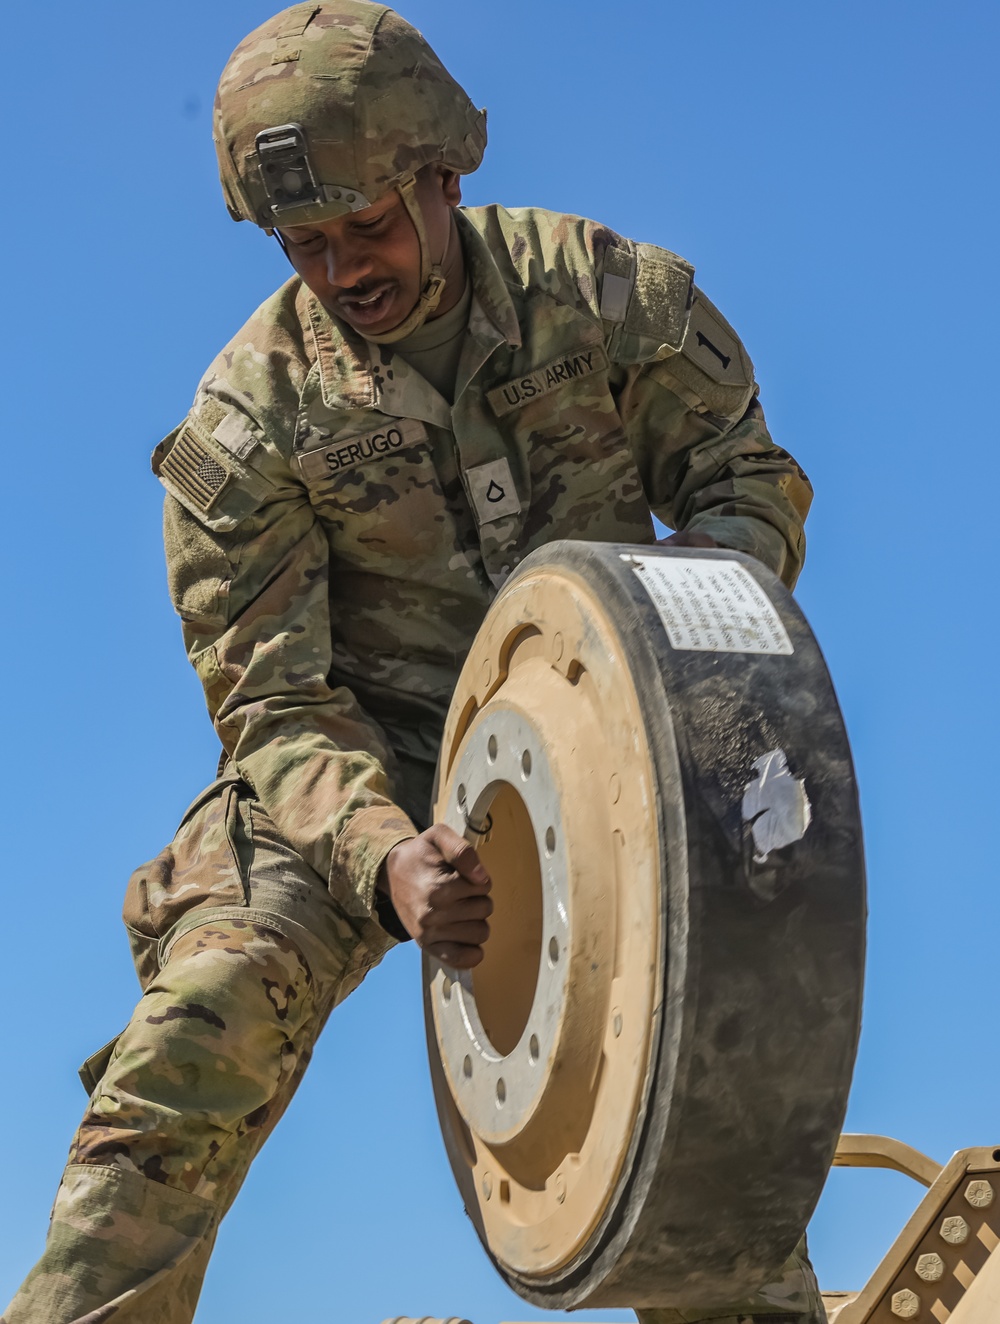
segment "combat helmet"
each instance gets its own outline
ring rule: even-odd
[[[234,220],[251,220],[270,233],[280,225],[306,225],[364,209],[395,188],[416,227],[421,257],[421,294],[416,306],[403,323],[373,340],[391,341],[411,333],[437,307],[445,284],[441,269],[432,259],[422,213],[415,194],[415,174],[424,166],[436,162],[464,175],[480,165],[486,145],[486,112],[477,110],[419,32],[388,7],[365,0],[329,0],[325,3],[299,3],[268,20],[243,40],[226,63],[216,95],[213,132],[227,205]]]

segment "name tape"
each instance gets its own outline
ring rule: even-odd
[[[372,460],[379,460],[394,452],[427,441],[428,435],[425,425],[418,420],[397,420],[378,430],[331,442],[299,455],[298,462],[301,473],[307,481],[323,478],[347,468],[355,467]]]
[[[603,346],[596,345],[591,348],[563,356],[529,373],[501,385],[487,392],[486,397],[495,415],[502,417],[532,400],[545,395],[564,383],[579,379],[607,369],[610,364]]]

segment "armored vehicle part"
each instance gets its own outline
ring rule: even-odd
[[[844,1135],[834,1161],[840,1166],[874,1166],[898,1169],[930,1188],[861,1293],[824,1293],[831,1324],[897,1324],[901,1320],[915,1319],[935,1324],[997,1324],[1000,1312],[1000,1148],[975,1148],[958,1151],[945,1167],[888,1137]]]
[[[833,1156],[846,1104],[859,1027],[865,912],[861,827],[850,752],[835,694],[815,638],[787,589],[755,559],[730,551],[555,542],[528,556],[495,600],[465,663],[445,726],[435,815],[472,840],[493,879],[494,914],[482,964],[468,973],[425,960],[425,1000],[432,1075],[445,1143],[466,1207],[496,1268],[523,1298],[548,1309],[600,1306],[726,1307],[745,1298],[780,1269],[807,1224]]]

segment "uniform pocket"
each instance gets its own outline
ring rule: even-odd
[[[132,874],[126,890],[122,914],[140,981],[144,988],[158,970],[157,951],[160,942],[183,916],[196,907],[245,906],[249,904],[249,876],[253,847],[249,802],[251,793],[244,783],[229,776],[212,784],[189,806],[170,845]]]
[[[454,512],[434,452],[434,442],[425,425],[411,420],[400,420],[377,431],[333,441],[304,453],[298,460],[310,501],[336,551],[339,563],[370,573],[398,575],[400,564],[411,566],[415,575],[426,574],[438,560],[447,561],[454,548],[456,533]],[[390,445],[386,438],[399,439],[399,445]]]
[[[78,1075],[89,1096],[94,1093],[105,1073],[121,1036],[121,1032],[95,1053],[89,1056],[78,1069]]]
[[[527,548],[562,536],[612,541],[646,541],[652,525],[636,463],[604,376],[586,380],[576,391],[561,388],[515,416],[518,448],[528,457],[532,501],[525,521],[524,538]]]

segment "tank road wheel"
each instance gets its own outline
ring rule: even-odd
[[[497,1269],[517,1292],[538,1306],[728,1306],[774,1276],[800,1236],[819,1195],[839,1135],[857,1042],[863,958],[864,890],[861,832],[850,753],[835,696],[816,642],[790,595],[764,566],[735,552],[554,543],[528,556],[492,605],[463,669],[445,728],[436,816],[472,839],[493,879],[495,911],[483,963],[462,975],[427,959],[424,985],[432,1074],[446,1147],[468,1211]]]

